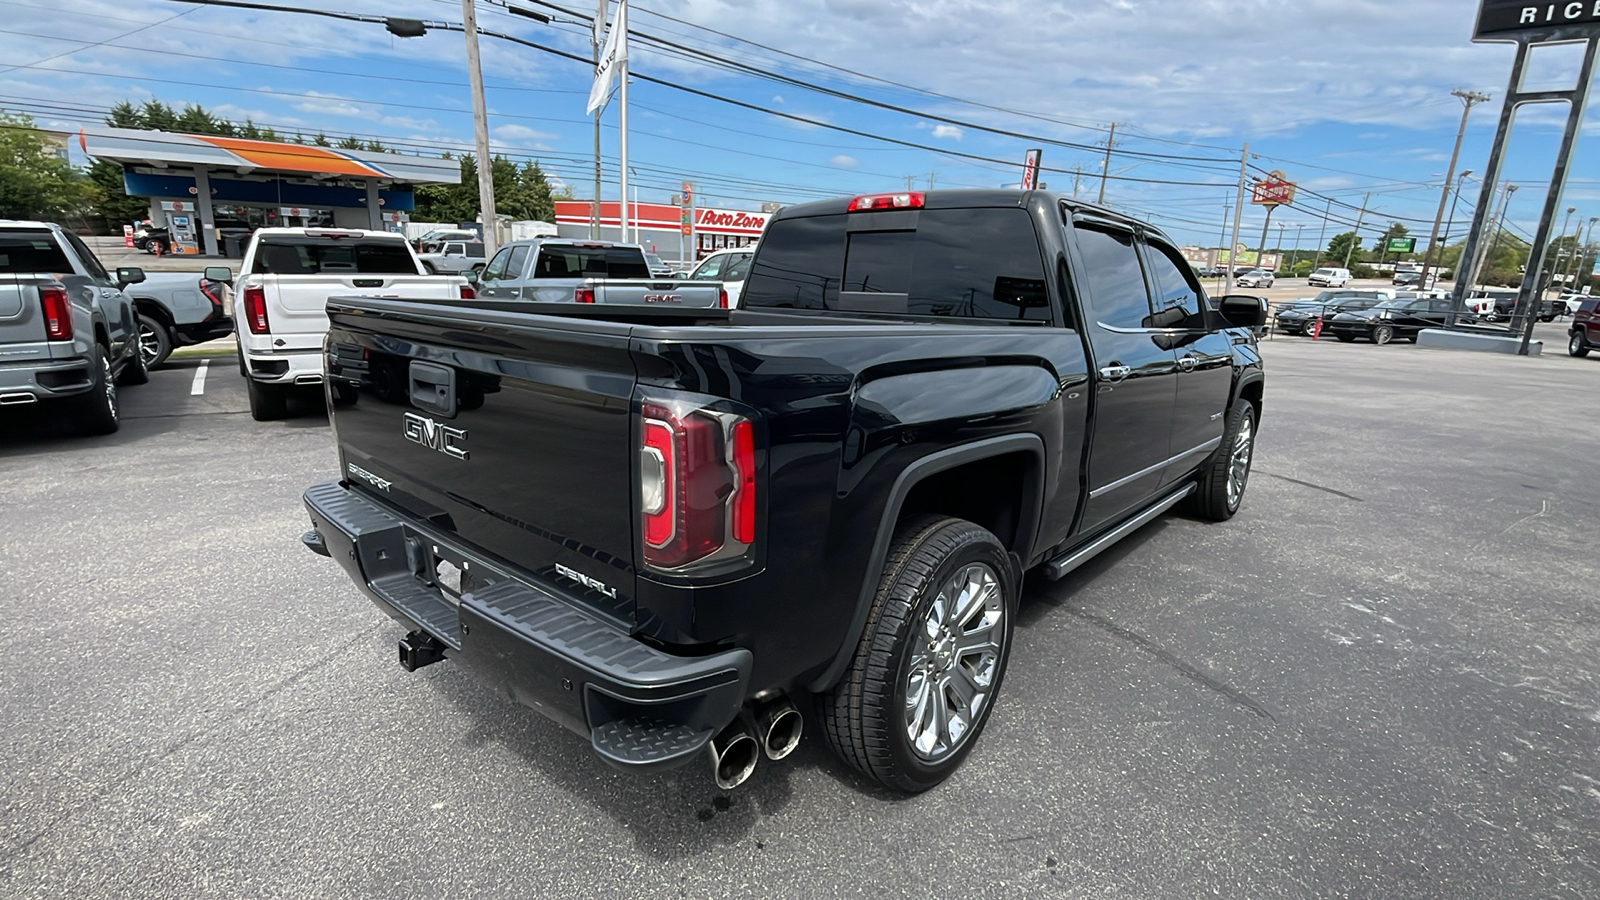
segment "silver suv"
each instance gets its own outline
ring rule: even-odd
[[[124,288],[146,278],[139,267],[120,268],[114,279],[77,235],[56,225],[43,222],[0,220],[0,406],[20,406],[45,401],[60,403],[85,434],[108,434],[120,427],[117,384],[145,384],[149,373],[139,347],[137,318],[134,303]]]
[[[1237,286],[1241,287],[1262,288],[1272,288],[1276,277],[1273,272],[1259,268],[1253,268],[1238,274],[1235,281]]]

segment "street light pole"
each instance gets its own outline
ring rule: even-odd
[[[1321,251],[1327,246],[1324,242],[1326,229],[1331,213],[1331,198],[1329,198],[1325,208],[1325,214],[1320,225],[1317,247],[1317,251],[1314,258],[1313,271],[1320,267],[1320,257]]]
[[[1470,91],[1456,90],[1451,95],[1463,100],[1464,108],[1449,165],[1445,177],[1438,209],[1433,224],[1425,254],[1420,284],[1425,290],[1429,272],[1434,260],[1440,225],[1443,219],[1464,135],[1471,109],[1477,103],[1491,99],[1488,95]]]
[[[1505,219],[1511,195],[1515,193],[1519,186],[1507,183],[1503,190],[1502,199],[1499,213],[1495,220],[1495,231],[1491,242],[1476,268],[1479,276],[1476,280],[1479,285],[1486,284],[1485,270],[1492,267],[1494,255],[1497,251],[1500,237],[1504,229]]]
[[[483,223],[483,239],[485,259],[492,258],[496,250],[498,237],[487,119],[474,0],[462,0],[463,22],[470,89],[472,96],[478,181],[480,200],[480,217]]]
[[[1360,240],[1359,234],[1364,220],[1364,216],[1371,196],[1370,192],[1365,195],[1354,230],[1352,239],[1347,245],[1347,253],[1344,261],[1343,268],[1348,269],[1354,248]]]

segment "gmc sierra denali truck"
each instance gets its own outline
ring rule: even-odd
[[[950,191],[866,196],[790,207],[775,215],[751,266],[740,309],[661,309],[516,303],[442,304],[371,298],[331,298],[327,371],[363,383],[355,403],[333,408],[341,477],[307,489],[308,547],[335,559],[378,606],[408,629],[398,654],[408,670],[452,658],[490,686],[584,736],[601,757],[624,770],[669,767],[709,755],[718,786],[730,788],[798,744],[804,722],[791,699],[811,694],[824,737],[844,761],[897,791],[922,791],[945,779],[974,747],[1003,681],[1024,573],[1056,579],[1182,501],[1198,516],[1225,521],[1238,511],[1248,481],[1264,383],[1254,330],[1266,321],[1260,298],[1223,298],[1214,310],[1182,254],[1155,228],[1044,191]],[[377,364],[406,373],[406,391],[377,393],[363,381]]]

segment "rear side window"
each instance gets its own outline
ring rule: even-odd
[[[634,248],[545,244],[541,248],[532,278],[539,279],[562,279],[583,278],[606,279],[649,279],[650,273],[642,252]]]
[[[252,270],[256,274],[298,275],[335,274],[418,274],[418,269],[404,242],[395,240],[372,240],[321,238],[264,238],[257,248]]]
[[[73,267],[50,234],[41,232],[0,232],[0,274],[54,273],[69,274],[73,272]]]
[[[1148,321],[1151,317],[1149,299],[1132,232],[1116,228],[1101,228],[1079,223],[1075,228],[1079,249],[1083,257],[1083,274],[1089,290],[1088,305],[1096,323],[1114,328],[1139,329],[1149,327]]]
[[[742,301],[747,308],[786,307],[809,309],[839,309],[839,293],[886,295],[887,305],[872,308],[905,312],[912,315],[985,320],[1050,322],[1052,318],[1038,243],[1030,214],[1020,209],[921,210],[910,230],[848,231],[848,216],[840,215],[784,220],[773,223],[751,268]]]

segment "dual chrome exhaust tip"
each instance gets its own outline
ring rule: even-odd
[[[752,715],[742,714],[713,739],[708,747],[715,781],[719,789],[731,790],[741,785],[752,776],[761,757],[776,761],[787,757],[798,747],[803,733],[803,717],[791,701],[784,697],[757,706]]]

